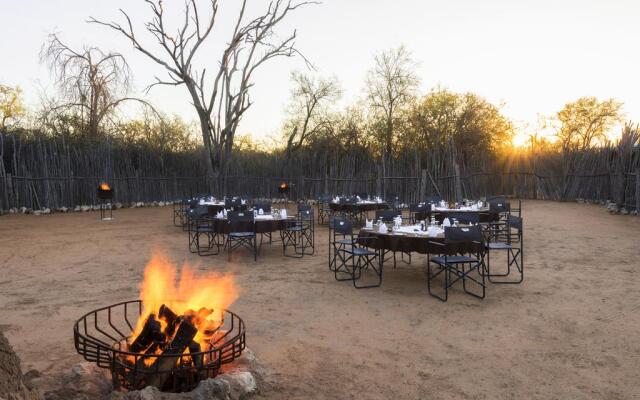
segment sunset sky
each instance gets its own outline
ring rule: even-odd
[[[311,6],[292,14],[280,31],[283,35],[295,27],[298,31],[298,47],[317,67],[317,74],[337,77],[345,91],[341,104],[347,104],[363,96],[365,76],[377,52],[404,44],[418,63],[418,73],[422,80],[422,92],[439,84],[454,91],[472,91],[503,107],[504,114],[519,124],[535,122],[538,114],[552,115],[566,103],[582,96],[612,97],[624,102],[625,118],[640,122],[640,30],[638,26],[640,2],[632,0],[548,0],[526,1],[502,0],[463,0],[441,1],[409,0],[325,0],[322,5]],[[48,33],[56,31],[70,46],[95,45],[105,50],[118,50],[127,56],[134,75],[134,94],[139,94],[162,70],[146,58],[133,50],[128,42],[107,29],[84,22],[90,16],[106,20],[119,19],[117,8],[127,9],[142,35],[142,23],[148,16],[143,1],[121,0],[102,1],[92,0],[0,0],[2,6],[0,83],[22,86],[28,104],[35,107],[42,92],[53,93],[49,72],[39,61],[38,53]],[[257,138],[277,133],[282,122],[291,87],[290,72],[306,68],[301,60],[280,59],[260,71],[252,95],[254,103],[237,133],[251,133]],[[165,112],[177,113],[189,121],[195,118],[184,87],[155,89],[146,97]],[[225,30],[234,20],[236,1],[221,0],[221,28],[196,64],[214,68],[219,58],[219,45],[228,39]],[[167,12],[178,15],[182,11],[183,0],[165,0]],[[266,0],[250,0],[255,10],[266,7]],[[208,2],[200,0],[205,10]]]

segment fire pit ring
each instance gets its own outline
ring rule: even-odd
[[[119,303],[97,309],[86,314],[77,320],[74,326],[74,342],[77,352],[90,362],[95,362],[99,367],[110,369],[115,389],[138,390],[150,385],[156,386],[166,392],[186,392],[194,389],[201,380],[213,378],[218,374],[221,365],[229,363],[240,356],[245,347],[245,326],[243,320],[236,314],[228,310],[224,311],[222,324],[219,329],[220,335],[210,342],[210,348],[203,351],[178,355],[133,353],[128,351],[127,340],[134,329],[138,319],[143,314],[143,306],[140,299]],[[162,361],[174,359],[174,363]],[[171,364],[169,368],[161,366]]]

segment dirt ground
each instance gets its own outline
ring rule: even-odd
[[[357,290],[348,283],[335,281],[327,266],[327,228],[317,228],[317,255],[298,260],[282,257],[280,245],[265,246],[256,264],[248,253],[242,253],[231,263],[223,256],[199,257],[188,252],[186,234],[171,225],[171,208],[117,210],[115,222],[98,222],[96,212],[45,216],[0,216],[0,327],[21,357],[24,371],[36,369],[45,374],[58,374],[81,360],[73,348],[72,323],[85,312],[103,305],[136,298],[143,270],[155,246],[162,248],[173,262],[198,264],[198,269],[234,272],[242,295],[232,308],[246,321],[248,345],[269,371],[257,398],[294,399],[640,399],[640,217],[610,216],[603,207],[583,204],[528,201],[524,204],[525,236],[525,283],[512,286],[489,285],[487,297],[483,302],[454,289],[447,304],[438,301],[427,294],[424,256],[414,257],[412,264],[386,268],[382,288]]]

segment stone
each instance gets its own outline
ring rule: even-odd
[[[123,206],[123,204],[119,202],[116,202],[114,205],[115,209],[121,209]]]
[[[37,215],[38,216],[42,214],[42,211],[41,210],[37,210],[33,212],[33,215]]]
[[[22,208],[21,206],[19,210],[21,214],[27,214],[28,212],[27,213],[27,208],[23,206]]]
[[[42,209],[42,214],[51,214],[51,210],[49,208],[46,208]]]
[[[91,206],[86,205],[82,205],[80,208],[82,212],[87,212],[91,210]]]
[[[18,209],[14,207],[15,208],[11,208],[9,211],[10,214],[14,214],[18,213]]]
[[[151,204],[152,207],[158,207],[159,205],[160,204],[156,201],[153,201]]]
[[[77,205],[74,209],[73,211],[76,212],[80,212],[81,210],[81,206]]]
[[[100,205],[93,205],[92,207],[91,205],[91,210],[95,211],[99,211],[101,207]]]
[[[145,203],[143,202],[139,202],[135,204],[137,205],[135,206],[140,207],[145,207]]]
[[[624,215],[628,215],[629,213],[629,211],[625,208],[624,207],[619,210],[620,214]]]
[[[43,398],[36,389],[30,387],[21,372],[20,361],[8,341],[0,330],[0,367],[0,398],[10,400],[42,400]]]
[[[164,205],[166,204],[162,201],[161,201],[157,203],[157,206],[162,207],[166,206]]]
[[[62,213],[66,213],[70,210],[68,208],[63,206],[63,207],[58,208],[58,210],[57,211]]]

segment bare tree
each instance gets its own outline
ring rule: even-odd
[[[115,52],[106,53],[95,47],[84,47],[78,52],[61,41],[57,34],[51,34],[40,52],[41,61],[47,63],[54,73],[63,102],[52,107],[49,111],[59,112],[69,110],[77,110],[85,130],[92,138],[98,136],[100,127],[104,120],[114,113],[117,107],[126,101],[136,101],[151,106],[146,102],[137,98],[127,96],[130,86],[130,72],[129,67],[123,55]]]
[[[395,133],[394,122],[400,109],[412,100],[417,89],[420,81],[414,70],[415,65],[408,50],[403,46],[380,53],[376,56],[373,69],[369,71],[367,79],[367,96],[370,104],[374,110],[380,113],[384,120],[384,130],[380,138],[382,158],[382,175],[385,176],[387,160],[392,151],[393,141]]]
[[[331,121],[328,115],[327,106],[336,101],[341,96],[341,90],[336,79],[315,78],[299,73],[293,73],[292,78],[294,85],[292,92],[292,101],[289,112],[291,116],[285,127],[287,140],[285,166],[288,170],[292,155],[302,147],[304,143],[329,125]]]
[[[188,0],[185,4],[183,22],[175,34],[166,24],[164,3],[160,0],[145,0],[151,11],[151,20],[145,23],[146,30],[157,42],[157,49],[152,49],[141,42],[134,29],[132,20],[125,11],[120,10],[126,21],[124,26],[115,22],[104,22],[91,18],[90,22],[101,24],[117,31],[130,40],[135,49],[166,69],[168,77],[158,79],[148,89],[156,85],[185,86],[199,118],[203,141],[209,157],[207,164],[209,176],[213,179],[217,178],[222,192],[226,192],[226,180],[236,129],[242,117],[252,104],[248,92],[253,85],[253,78],[257,69],[266,62],[278,57],[291,57],[299,53],[295,46],[296,31],[281,40],[277,39],[275,28],[293,11],[305,5],[315,3],[311,1],[297,2],[274,0],[263,14],[253,18],[247,18],[247,0],[241,2],[232,33],[221,55],[217,69],[212,76],[207,75],[207,68],[193,66],[194,58],[211,33],[217,21],[219,0],[209,0],[211,10],[207,15],[198,6],[195,0]]]

